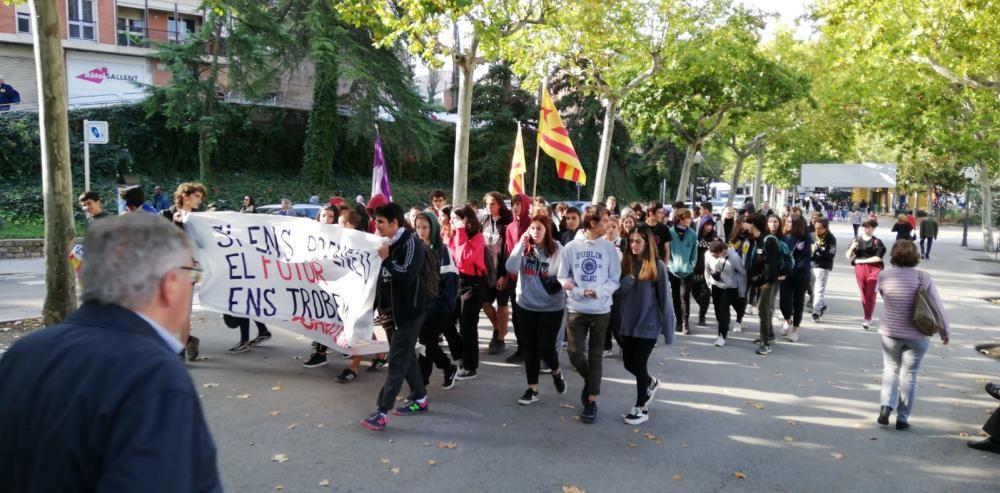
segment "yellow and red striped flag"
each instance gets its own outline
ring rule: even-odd
[[[538,144],[543,151],[556,160],[557,174],[560,178],[575,182],[581,185],[586,185],[586,174],[574,149],[568,133],[552,101],[547,89],[542,89],[542,95],[538,134]]]
[[[511,196],[524,194],[524,176],[526,172],[526,168],[521,128],[521,124],[518,122],[518,127],[515,145],[510,169],[508,190]]]

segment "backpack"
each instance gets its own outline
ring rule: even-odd
[[[767,237],[774,238],[778,244],[780,256],[779,267],[779,276],[788,276],[792,274],[795,266],[795,260],[789,247],[785,242],[772,235],[768,235],[764,238],[766,243]]]
[[[422,291],[428,307],[438,298],[440,292],[440,262],[437,254],[429,247],[426,246],[423,248],[424,254],[424,263],[418,281],[418,289]],[[420,296],[414,296],[414,306],[415,306]]]

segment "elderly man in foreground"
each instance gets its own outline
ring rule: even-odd
[[[191,245],[182,231],[157,215],[129,214],[96,222],[87,233],[84,244],[87,254],[82,268],[83,305],[63,323],[37,331],[21,340],[0,360],[0,396],[4,416],[0,424],[0,491],[40,492],[139,491],[144,492],[221,492],[216,462],[216,453],[195,388],[179,356],[184,347],[176,337],[190,316],[193,287],[201,272],[193,261]]]

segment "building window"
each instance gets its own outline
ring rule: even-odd
[[[181,43],[186,42],[189,37],[194,33],[197,27],[196,20],[184,18],[177,20],[172,16],[170,16],[167,23],[168,33],[168,41],[171,43]]]
[[[16,6],[17,29],[17,33],[31,33],[31,20],[29,8],[26,4]]]
[[[94,4],[93,0],[68,0],[68,17],[69,39],[95,40]]]
[[[146,37],[145,21],[141,19],[126,18],[120,17],[117,20],[117,38],[119,46],[148,47],[148,43]]]

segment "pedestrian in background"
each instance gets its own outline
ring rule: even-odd
[[[908,420],[913,408],[917,383],[917,375],[923,358],[929,347],[929,337],[913,324],[914,303],[918,289],[925,289],[941,325],[939,336],[942,344],[947,345],[950,339],[950,328],[946,311],[931,277],[925,272],[919,271],[915,268],[919,263],[919,256],[916,245],[910,240],[898,240],[893,245],[890,255],[890,263],[894,268],[882,271],[878,275],[878,291],[884,302],[884,313],[879,325],[883,355],[883,369],[880,412],[876,422],[886,426],[893,410],[897,416],[895,426],[898,431],[909,428]]]
[[[921,219],[919,227],[920,247],[921,256],[924,260],[929,258],[933,243],[937,239],[938,233],[938,222],[933,216],[922,213],[924,217]]]
[[[876,289],[878,282],[878,277],[884,267],[883,258],[886,252],[886,248],[881,240],[873,235],[878,223],[869,219],[863,222],[861,235],[854,240],[846,252],[847,257],[854,268],[857,283],[860,291],[864,318],[862,324],[863,330],[869,330],[876,303]]]
[[[832,269],[836,255],[837,245],[836,239],[829,228],[829,221],[820,218],[814,225],[814,231],[812,235],[812,253],[811,258],[814,293],[814,302],[812,306],[812,319],[818,323],[828,308],[826,301],[826,289],[830,273]]]

